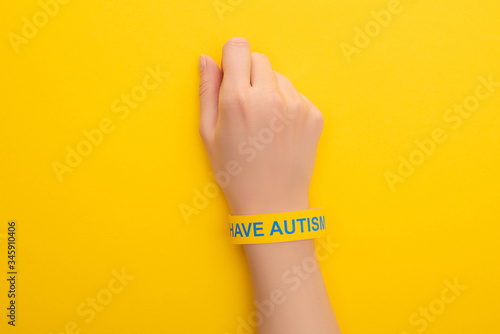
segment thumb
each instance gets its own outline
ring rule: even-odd
[[[201,137],[204,141],[213,137],[218,116],[218,105],[219,93],[222,77],[222,73],[215,61],[211,57],[202,54],[199,59],[200,77],[199,93],[200,101],[200,120],[199,129]]]

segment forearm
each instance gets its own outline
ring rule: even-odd
[[[296,241],[243,245],[250,269],[255,301],[261,303],[267,299],[266,314],[262,314],[262,321],[259,327],[259,334],[270,334],[283,333],[290,334],[299,333],[324,334],[341,333],[332,308],[315,252],[315,245],[313,239]],[[245,214],[266,213],[307,210],[309,206],[307,194],[301,197],[296,196],[290,196],[284,201],[280,200],[274,201],[269,199],[258,204],[244,205],[232,210],[233,214]],[[268,305],[272,302],[272,307]]]
[[[273,303],[273,312],[268,316],[264,316],[258,334],[294,333],[329,334],[340,332],[327,292],[316,256],[313,238],[299,241],[244,245],[245,251],[250,269],[255,300],[260,302],[266,299]]]

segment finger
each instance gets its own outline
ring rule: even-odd
[[[313,110],[319,111],[319,108],[304,95],[302,93],[298,92],[299,95],[304,101],[308,107],[308,109]]]
[[[264,54],[256,52],[251,52],[251,71],[250,82],[253,87],[270,88],[276,88],[276,78],[273,71],[272,66],[268,58]]]
[[[224,44],[222,56],[223,83],[240,87],[250,86],[251,53],[249,42],[245,38],[239,37],[233,37]]]
[[[298,92],[297,91],[292,83],[287,77],[276,71],[273,71],[275,76],[277,85],[284,97],[287,101],[293,102],[301,99]]]
[[[199,87],[200,107],[200,121],[199,128],[200,134],[204,140],[206,139],[213,138],[218,116],[218,109],[219,91],[222,77],[222,73],[215,61],[210,57],[206,55],[200,55],[200,83]]]

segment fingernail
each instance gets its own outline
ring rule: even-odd
[[[206,60],[204,55],[202,55],[204,54],[200,55],[199,62],[199,69],[201,73],[205,68],[206,66]]]

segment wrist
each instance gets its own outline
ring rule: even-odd
[[[277,198],[269,198],[267,195],[259,198],[255,198],[251,200],[247,200],[243,199],[238,201],[233,201],[229,203],[232,215],[241,215],[262,214],[284,212],[304,210],[308,210],[310,208],[308,194],[306,194]]]

